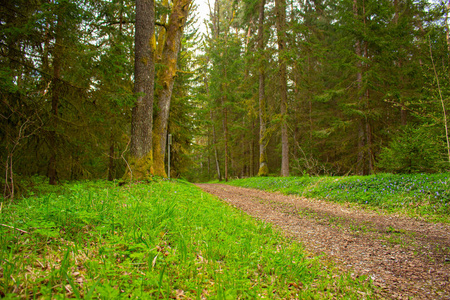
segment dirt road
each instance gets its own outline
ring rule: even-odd
[[[261,220],[272,223],[283,230],[286,234],[299,240],[307,250],[316,254],[324,254],[339,264],[342,268],[354,272],[355,276],[368,275],[379,288],[380,297],[391,299],[450,299],[450,224],[434,224],[403,217],[383,215],[339,204],[256,190],[217,184],[197,184],[201,189],[218,197],[232,205]]]

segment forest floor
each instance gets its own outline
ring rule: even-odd
[[[300,241],[308,251],[334,261],[343,269],[349,271],[355,276],[366,276],[372,280],[374,285],[378,287],[378,294],[381,298],[396,299],[450,299],[450,225],[430,223],[401,216],[383,214],[357,208],[343,204],[338,204],[320,200],[286,195],[258,190],[218,184],[196,184],[203,190],[218,197],[254,217],[273,224],[282,230],[289,236]]]

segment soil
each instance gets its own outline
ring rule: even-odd
[[[201,189],[216,196],[252,216],[273,224],[289,236],[300,241],[306,250],[318,255],[322,255],[336,262],[339,267],[357,276],[366,275],[378,287],[376,292],[379,298],[396,299],[450,299],[450,225],[430,223],[401,216],[377,213],[352,206],[295,196],[290,196],[258,190],[218,184],[197,184]]]

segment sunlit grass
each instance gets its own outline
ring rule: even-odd
[[[365,206],[384,210],[388,212],[398,212],[432,221],[450,222],[450,174],[412,174],[408,175],[380,174],[369,176],[324,177],[279,177],[249,178],[232,181],[230,184],[238,186],[255,188],[273,191],[279,191],[286,194],[292,194],[338,202],[344,202],[357,203]]]
[[[42,187],[36,195],[11,202],[3,201],[0,216],[0,295],[6,299],[27,298],[62,298],[66,297],[112,299],[124,298],[145,299],[163,298],[210,299],[250,299],[265,298],[286,299],[293,298],[312,299],[347,298],[359,299],[362,293],[371,295],[371,285],[363,278],[356,279],[305,253],[300,244],[283,236],[268,224],[253,219],[185,182],[162,181],[148,184],[136,184],[119,187],[107,182],[88,182],[67,184],[52,191],[52,187]]]

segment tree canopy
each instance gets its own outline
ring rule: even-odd
[[[192,180],[224,179],[269,174],[315,175],[372,174],[379,172],[437,172],[450,169],[447,114],[450,96],[448,3],[422,0],[266,1],[246,0],[242,1],[208,0],[209,13],[199,15],[196,2],[185,0],[168,1],[128,0],[99,1],[95,0],[15,0],[4,2],[0,8],[0,153],[2,178],[0,182],[5,196],[13,196],[18,179],[36,175],[47,176],[52,184],[67,180],[93,178],[120,179],[136,171],[137,146],[150,153],[148,164],[143,164],[146,176],[167,176],[167,134],[173,135],[171,177],[182,177]],[[141,146],[136,143],[135,111],[145,97],[147,110],[139,117],[148,135]],[[138,39],[150,48],[145,56],[139,56]],[[154,10],[154,15],[141,14],[140,2]],[[206,25],[206,33],[198,30],[200,21]],[[138,80],[144,74],[155,83]]]

